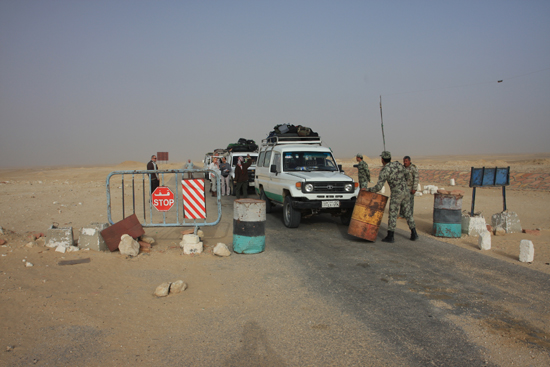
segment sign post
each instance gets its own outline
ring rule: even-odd
[[[168,187],[162,186],[158,186],[152,194],[152,199],[153,205],[157,210],[161,212],[165,212],[170,210],[174,204],[174,194]]]

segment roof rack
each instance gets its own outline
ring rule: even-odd
[[[275,135],[262,140],[261,143],[262,146],[271,146],[285,144],[313,144],[322,145],[322,142],[320,138],[321,137],[295,136]]]

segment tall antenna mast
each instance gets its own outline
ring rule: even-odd
[[[382,105],[382,99],[380,94],[380,109],[381,121],[381,125],[383,141],[383,145],[384,151],[386,150],[385,146],[385,142],[384,127],[383,122]]]

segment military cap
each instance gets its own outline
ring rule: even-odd
[[[383,151],[380,156],[384,159],[391,159],[391,153],[388,151]]]
[[[356,156],[358,158],[363,159],[363,155],[359,153],[357,153]]]

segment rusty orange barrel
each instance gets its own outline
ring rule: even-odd
[[[374,242],[376,240],[382,219],[384,211],[388,198],[387,196],[381,195],[376,193],[360,190],[355,205],[348,230],[348,234]]]

